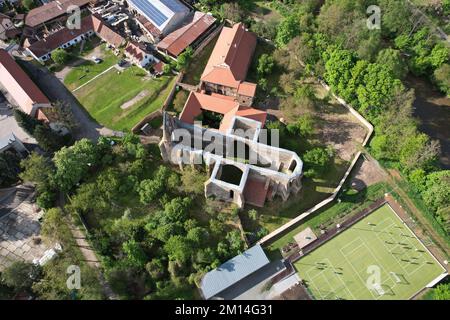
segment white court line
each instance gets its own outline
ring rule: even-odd
[[[114,68],[116,68],[116,65],[114,65],[110,67],[94,77],[85,83],[81,85],[72,91],[72,93],[76,92],[77,91],[83,87],[87,85],[93,81],[107,72]]]

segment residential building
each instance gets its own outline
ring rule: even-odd
[[[113,30],[102,21],[101,18],[95,15],[91,15],[84,17],[81,21],[81,29],[70,29],[66,27],[61,29],[45,38],[44,39],[33,43],[27,47],[26,51],[37,60],[41,62],[45,62],[51,58],[51,53],[55,50],[59,48],[65,49],[77,44],[95,34],[100,38],[112,46],[117,48],[125,44],[126,40],[119,34]]]
[[[234,299],[239,300],[258,300],[267,299],[269,291],[268,287],[276,276],[287,270],[286,266],[282,261],[278,260],[270,262],[261,246],[257,244],[239,255],[229,260],[221,265],[217,268],[207,273],[202,279],[200,285],[201,294],[205,300],[230,300]]]
[[[142,68],[144,68],[151,63],[158,62],[160,62],[141,45],[137,43],[129,42],[124,51],[125,54],[132,63]]]
[[[29,11],[25,18],[25,25],[32,29],[37,29],[44,26],[49,23],[56,20],[65,21],[68,15],[67,9],[72,6],[76,6],[81,9],[85,8],[90,5],[97,3],[97,0],[55,0],[35,8]]]
[[[131,11],[144,18],[144,19],[138,17],[138,21],[146,28],[144,28],[154,40],[157,40],[158,34],[164,36],[175,30],[184,20],[188,15],[190,11],[181,1],[177,0],[127,0]]]
[[[247,82],[246,81],[247,72],[251,63],[257,40],[256,36],[252,33],[246,30],[244,24],[240,23],[235,25],[231,28],[227,27],[223,28],[207,64],[201,77],[201,88],[208,93],[216,93],[233,97],[242,105],[248,106],[252,105],[256,91],[256,84]]]
[[[2,153],[8,150],[13,149],[20,155],[24,155],[28,153],[28,151],[20,139],[15,136],[14,133],[10,133],[10,134],[4,137],[0,137],[0,153]]]
[[[12,56],[8,52],[3,49],[0,49],[0,83],[7,92],[6,97],[9,100],[11,104],[18,106],[24,112],[39,119],[47,120],[43,110],[43,109],[52,107],[49,100],[16,62]]]
[[[14,38],[21,34],[21,33],[20,29],[16,28],[11,18],[7,15],[0,13],[0,40],[4,40],[3,41]]]
[[[213,27],[216,21],[216,20],[212,15],[197,11],[190,16],[185,23],[185,25],[172,32],[169,34],[157,44],[157,48],[164,53],[174,58],[176,58],[189,46],[193,47],[204,38]]]

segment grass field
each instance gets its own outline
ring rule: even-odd
[[[445,271],[397,216],[389,205],[383,205],[365,218],[295,263],[299,276],[304,279],[310,290],[316,299],[401,300],[408,299]],[[377,283],[376,271],[379,271],[379,279],[380,287],[373,287],[373,283]]]
[[[98,64],[91,60],[93,55],[91,50],[84,54],[82,58],[85,60],[80,64],[72,67],[70,71],[64,78],[64,83],[69,90],[72,90],[86,83],[96,76],[110,67],[116,64],[119,60],[119,58],[115,56],[111,50],[106,50],[106,45],[102,44],[100,48],[101,52],[100,56],[103,61]]]
[[[175,79],[174,77],[165,76],[154,79],[147,77],[145,72],[137,67],[133,66],[118,74],[116,69],[111,70],[101,76],[74,93],[79,101],[94,119],[101,124],[111,129],[128,131],[144,117],[154,111],[162,107],[165,100],[169,93]],[[121,108],[126,103],[131,101],[136,100],[132,105],[125,108]],[[136,99],[141,92],[147,93],[140,98]]]

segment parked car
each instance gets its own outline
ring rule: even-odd
[[[102,62],[103,60],[99,58],[94,56],[93,58],[92,56],[92,61],[93,59],[94,63],[98,64]]]
[[[118,64],[121,68],[122,67],[126,65],[127,61],[123,59],[119,61]]]

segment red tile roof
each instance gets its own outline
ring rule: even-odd
[[[259,207],[263,207],[267,196],[268,191],[265,187],[265,181],[258,179],[248,178],[245,185],[244,190],[244,202]]]
[[[139,15],[136,15],[137,20],[142,26],[145,29],[152,35],[156,38],[159,38],[162,34],[157,27],[153,25],[150,21],[143,16]]]
[[[139,44],[131,42],[129,42],[125,49],[125,54],[134,58],[138,60],[139,61],[143,60],[145,56],[147,53]]]
[[[22,69],[10,55],[6,50],[0,48],[0,82],[7,91],[24,112],[31,114],[32,110],[34,104],[50,104],[49,100]]]
[[[193,124],[196,117],[202,113],[202,110],[205,110],[223,114],[224,116],[219,129],[220,131],[225,132],[230,128],[232,120],[234,116],[240,116],[259,121],[264,125],[266,118],[267,112],[249,107],[240,106],[238,102],[229,99],[228,97],[219,95],[220,94],[209,95],[197,92],[191,92],[179,118],[184,122]]]
[[[213,25],[216,20],[212,15],[201,12],[195,12],[191,22],[169,34],[161,41],[157,45],[158,48],[164,51],[166,51],[173,56],[177,57],[181,53],[189,46],[194,42],[206,31]]]
[[[245,80],[252,56],[256,46],[256,36],[252,33],[246,30],[244,24],[240,23],[230,28],[224,27],[215,46],[205,69],[200,80],[238,89],[240,83]]]
[[[66,15],[68,7],[74,5],[79,7],[83,7],[92,2],[96,3],[96,0],[55,0],[43,5],[33,9],[28,12],[25,19],[25,25],[32,27],[36,27],[44,23],[57,18],[61,16]]]
[[[153,70],[158,74],[162,74],[164,72],[164,68],[165,64],[161,61],[153,65]]]
[[[32,43],[28,48],[35,56],[39,58],[51,52],[66,43],[90,31],[94,31],[100,38],[116,47],[118,47],[124,43],[125,39],[117,33],[104,24],[102,20],[99,17],[92,15],[84,17],[81,21],[81,29],[73,29],[63,28],[45,38],[45,39]]]
[[[245,82],[241,82],[238,88],[238,93],[242,95],[250,97],[254,97],[256,93],[256,89],[257,85],[255,83]]]
[[[63,28],[52,34],[46,37],[45,39],[32,43],[27,49],[31,51],[35,56],[39,58],[49,53],[58,48],[62,45],[93,29],[91,16],[87,16],[81,20],[81,29],[73,29]]]
[[[126,40],[119,34],[113,30],[103,22],[101,18],[96,15],[92,15],[92,20],[93,28],[96,34],[103,40],[117,48],[125,44]]]

